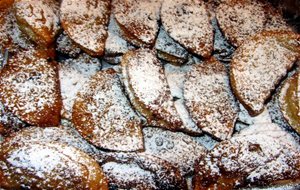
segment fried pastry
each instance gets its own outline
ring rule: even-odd
[[[83,50],[87,53],[93,56],[103,56],[105,49],[105,41],[107,37],[107,26],[109,21],[110,9],[110,0],[62,0],[60,8],[61,18],[60,16],[62,26],[65,31],[72,40]]]
[[[237,115],[238,108],[230,88],[229,78],[225,66],[214,58],[212,58],[203,63],[193,65],[191,71],[187,73],[184,85],[184,98],[187,109],[195,122],[199,128],[217,138],[222,140],[229,139],[232,135]]]
[[[57,63],[49,61],[42,56],[45,56],[42,51],[41,55],[37,52],[31,55],[31,52],[26,51],[24,52],[20,52],[11,59],[7,63],[0,72],[0,99],[4,106],[11,112],[23,121],[31,125],[42,126],[57,126],[60,121],[60,113],[62,105],[60,92]]]
[[[158,190],[159,188],[156,184],[155,179],[155,175],[149,171],[144,170],[137,165],[135,164],[128,164],[113,162],[109,162],[102,165],[103,171],[107,177],[109,182],[109,185],[110,189],[126,189],[147,190],[153,190],[157,189]]]
[[[62,32],[58,37],[56,41],[56,51],[57,51],[63,54],[73,58],[77,57],[80,54],[81,50],[70,38],[66,33],[67,32]]]
[[[127,52],[123,57],[121,64],[125,87],[131,101],[131,102],[138,112],[140,112],[146,119],[149,125],[158,126],[168,129],[175,130],[179,128],[183,124],[174,106],[174,104],[166,78],[164,74],[164,70],[162,65],[156,57],[155,51],[144,49],[138,49],[140,50],[131,51]]]
[[[173,97],[174,101],[174,105],[183,123],[181,127],[180,127],[182,131],[190,135],[196,136],[202,134],[202,130],[199,128],[197,126],[190,116],[184,103],[183,92],[184,82],[186,73],[191,69],[191,66],[187,65],[182,66],[180,67],[169,64],[165,64],[164,66],[166,79],[170,88],[170,91]]]
[[[13,5],[14,1],[15,0],[0,0],[0,9],[1,11],[11,7]]]
[[[98,154],[100,159],[99,161],[103,167],[108,167],[107,170],[104,168],[105,173],[108,172],[107,174],[109,178],[116,178],[116,180],[121,180],[123,181],[118,181],[118,185],[114,182],[110,184],[116,187],[128,189],[135,188],[130,185],[132,184],[139,185],[140,188],[145,187],[150,187],[151,189],[151,185],[157,189],[187,189],[187,185],[185,180],[182,176],[178,168],[169,162],[165,160],[150,154],[143,152],[133,153],[105,152],[101,151],[102,154]],[[126,170],[122,171],[114,167],[119,167],[117,166],[132,167],[138,170],[135,174],[140,175],[145,177],[142,173],[146,172],[148,176],[152,178],[147,180],[152,184],[130,177]],[[120,174],[121,173],[124,175],[122,180]],[[109,167],[105,164],[109,163]]]
[[[157,54],[159,58],[169,62],[175,65],[179,65],[177,66],[184,64],[188,59],[188,53],[186,49],[184,48],[178,43],[171,38],[164,29],[163,27],[160,27],[159,33],[157,38],[156,40],[155,47],[157,51]]]
[[[120,27],[122,36],[129,42],[136,46],[143,47],[151,47],[154,45],[155,41],[159,28],[158,24],[159,16],[159,12],[161,4],[161,0],[114,0],[112,4],[113,4],[113,10],[117,23]]]
[[[68,145],[76,148],[94,158],[97,158],[96,153],[97,155],[97,151],[96,148],[91,145],[82,138],[75,129],[72,129],[68,128],[68,129],[61,127],[51,127],[43,128],[37,127],[31,126],[33,127],[28,127],[21,130],[16,133],[11,134],[6,140],[7,141],[7,146],[16,146],[17,143],[19,147],[25,144],[32,144],[41,142],[44,143],[48,143],[55,142]]]
[[[260,33],[250,38],[242,45],[236,51],[231,62],[230,77],[231,85],[235,95],[252,116],[256,116],[264,110],[264,104],[271,95],[272,92],[280,81],[286,74],[300,55],[300,48],[299,43],[300,39],[300,35],[285,31],[269,31]]]
[[[55,37],[59,30],[60,29],[58,13],[59,7],[58,2],[51,0],[15,0],[14,5],[14,10],[18,25],[21,31],[28,35],[30,39],[34,41],[38,45],[49,46],[53,44],[55,40]]]
[[[257,0],[229,0],[221,3],[216,11],[216,16],[220,26],[225,35],[233,45],[237,47],[241,45],[246,38],[259,32],[263,30],[272,30],[279,29],[284,30],[288,29],[287,25],[280,14],[272,6],[272,5],[266,2]]]
[[[198,162],[195,166],[196,174],[193,181],[195,190],[206,189],[222,189],[226,190],[244,187],[265,186],[280,184],[299,183],[300,177],[300,154],[298,150],[288,144],[281,141],[267,134],[270,131],[263,131],[255,134],[251,134],[240,136],[235,136],[229,140],[223,141],[207,154],[201,155]]]
[[[90,57],[89,55],[82,53],[78,58],[72,59],[72,58],[59,62],[59,75],[63,105],[62,112],[62,117],[71,121],[72,117],[72,109],[76,96],[79,91],[88,80],[99,71],[101,70],[101,63],[99,59]]]
[[[288,79],[287,80],[284,84],[280,91],[279,98],[279,103],[281,110],[282,113],[284,117],[290,125],[296,132],[300,134],[300,80],[299,71],[296,73]]]
[[[98,163],[86,154],[75,148],[59,143],[46,143],[38,142],[36,143],[26,143],[22,145],[15,144],[14,146],[8,146],[4,143],[1,150],[0,159],[0,187],[7,189],[61,189],[59,190],[68,189],[84,189],[97,190],[101,189],[104,190],[108,189],[107,181]]]
[[[185,176],[192,173],[194,170],[194,165],[195,161],[199,156],[199,155],[207,150],[204,147],[201,143],[197,141],[197,137],[192,137],[179,132],[172,132],[167,130],[163,130],[158,128],[147,127],[143,129],[145,146],[145,153],[151,155],[158,157],[165,160],[169,162],[180,169],[182,175]]]
[[[213,28],[210,22],[209,14],[206,6],[203,1],[191,0],[165,0],[162,5],[161,12],[161,18],[162,24],[167,32],[172,38],[178,42],[188,50],[193,53],[199,55],[203,57],[208,57],[211,55],[213,48]]]
[[[94,145],[101,148],[119,151],[134,151],[143,149],[143,142],[142,137],[141,122],[139,118],[131,107],[124,93],[119,79],[116,72],[112,69],[101,71],[94,75],[86,85],[80,90],[74,103],[72,115],[72,120],[75,126],[82,136]]]

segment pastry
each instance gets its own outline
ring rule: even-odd
[[[225,35],[233,45],[237,47],[241,45],[246,38],[259,32],[263,30],[273,30],[277,29],[285,30],[289,29],[289,28],[278,11],[273,8],[271,4],[262,1],[256,0],[229,0],[221,3],[218,7],[216,11],[216,16],[220,26]]]
[[[269,134],[268,136],[269,131],[256,132],[258,133],[232,137],[230,140],[223,141],[219,144],[211,151],[206,154],[201,155],[197,164],[195,164],[195,168],[196,174],[193,180],[194,188],[195,190],[206,189],[235,189],[243,187],[278,185],[293,183],[299,183],[300,169],[300,154],[298,150],[286,143],[285,143]],[[262,128],[265,126],[259,126]]]
[[[250,38],[241,46],[235,51],[230,67],[230,78],[232,88],[234,93],[238,99],[248,111],[251,116],[256,116],[264,110],[264,104],[271,95],[276,86],[280,81],[292,67],[297,58],[300,54],[300,47],[299,45],[300,35],[285,31],[269,31],[260,33]]]
[[[225,66],[214,58],[212,58],[203,63],[193,65],[191,71],[187,73],[183,93],[186,106],[192,118],[199,128],[217,138],[222,140],[229,139],[232,135],[237,115],[238,108],[230,88],[229,78]]]
[[[94,75],[90,80],[78,93],[73,106],[72,121],[81,135],[95,146],[106,149],[120,151],[134,151],[143,149],[143,144],[141,126],[141,122],[123,93],[121,84],[116,72],[112,69],[101,71]]]
[[[162,24],[165,29],[170,36],[191,52],[197,55],[204,57],[208,57],[211,55],[213,48],[213,30],[207,8],[204,2],[200,1],[192,0],[165,0],[162,5],[161,12],[161,18]]]
[[[187,189],[187,185],[185,180],[182,176],[178,168],[169,162],[165,160],[150,154],[144,152],[136,153],[127,153],[111,152],[109,153],[105,153],[105,159],[103,159],[102,154],[98,154],[101,158],[100,162],[106,175],[113,180],[110,184],[112,187],[129,189],[137,187],[134,186],[140,186],[137,188],[168,189]],[[128,170],[120,171],[120,167],[134,168],[136,172]],[[142,179],[133,177],[128,174],[130,173],[134,173],[138,176],[142,176]],[[145,177],[149,177],[148,182],[143,180]]]
[[[191,65],[184,65],[179,67],[172,64],[165,64],[164,66],[165,74],[168,84],[170,88],[171,95],[173,96],[175,109],[176,109],[183,123],[179,130],[181,130],[186,133],[193,136],[197,136],[201,134],[202,134],[202,130],[199,128],[197,126],[190,116],[184,102],[183,93],[184,82],[186,73],[191,69]]]
[[[126,40],[134,45],[141,47],[151,47],[154,45],[155,41],[159,28],[158,24],[159,16],[159,12],[161,4],[161,0],[114,0],[112,4],[113,6],[113,11],[115,18],[117,22],[120,27],[122,35]]]
[[[77,57],[80,54],[81,50],[70,38],[66,33],[67,32],[62,32],[58,37],[56,40],[56,51],[58,51],[58,52],[73,58]]]
[[[62,26],[65,31],[72,40],[83,50],[87,53],[93,56],[100,56],[104,54],[105,48],[105,41],[107,37],[107,26],[109,21],[110,7],[110,0],[62,0],[60,7],[60,12],[61,14],[60,18]]]
[[[21,120],[31,125],[42,126],[57,126],[60,121],[60,113],[62,105],[60,92],[57,63],[44,58],[44,53],[24,51],[25,52],[19,52],[17,55],[10,59],[0,72],[0,100],[6,108]]]
[[[163,130],[158,128],[147,127],[143,129],[145,146],[145,153],[151,155],[158,157],[165,160],[169,162],[180,169],[182,175],[185,176],[191,174],[194,170],[194,165],[195,161],[199,156],[199,155],[207,150],[204,147],[201,143],[197,141],[197,137],[193,137],[177,132],[172,132],[167,130]]]
[[[149,171],[144,170],[139,167],[138,165],[134,164],[128,164],[112,162],[109,162],[102,165],[103,171],[107,177],[109,181],[109,185],[110,189],[127,189],[148,190],[152,190],[159,189],[156,184],[155,181],[155,175]]]
[[[58,2],[51,0],[16,0],[14,3],[14,11],[20,30],[24,32],[32,40],[38,45],[42,45],[47,47],[53,44],[55,40],[55,37],[59,30],[60,29],[58,13]]]
[[[86,84],[91,77],[101,70],[102,65],[99,59],[90,57],[90,56],[84,53],[77,58],[72,58],[64,60],[59,63],[59,75],[61,91],[63,105],[61,114],[63,118],[70,120],[72,119],[72,108],[77,94],[84,84]]]
[[[14,0],[0,0],[0,9],[1,11],[7,9],[7,8],[11,7],[14,2]]]
[[[9,141],[9,146],[15,146],[17,143],[19,147],[25,145],[23,144],[45,143],[58,142],[56,143],[65,144],[74,147],[94,158],[98,158],[96,148],[91,145],[84,140],[78,133],[75,129],[69,128],[65,128],[61,126],[59,127],[51,127],[43,128],[37,127],[31,126],[33,127],[28,127],[21,130],[16,133],[11,134],[11,135],[6,138],[6,141]]]
[[[158,126],[168,129],[175,130],[179,128],[182,124],[178,114],[174,106],[173,98],[172,98],[168,84],[164,74],[164,70],[162,65],[156,57],[155,51],[144,49],[138,49],[140,50],[131,51],[127,52],[123,57],[121,64],[122,68],[122,72],[124,79],[124,83],[126,87],[126,90],[129,95],[131,102],[138,112],[140,112],[146,119],[149,125]]]
[[[0,156],[0,187],[6,189],[66,189],[84,189],[97,190],[101,189],[104,190],[108,189],[107,180],[97,162],[90,157],[88,155],[77,149],[60,143],[44,143],[40,142],[32,143],[26,143],[22,145],[16,144],[10,147],[9,142],[3,144]]]
[[[171,63],[175,65],[181,65],[188,61],[188,53],[186,49],[184,48],[178,43],[172,39],[164,29],[163,27],[160,27],[159,33],[155,43],[155,47],[157,51],[157,54],[159,58]]]
[[[279,96],[279,104],[283,115],[290,125],[296,132],[300,134],[300,79],[299,72],[297,72],[286,81],[281,89]]]

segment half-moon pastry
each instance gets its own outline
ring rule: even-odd
[[[78,93],[73,106],[72,119],[75,126],[81,135],[95,146],[106,149],[120,151],[134,151],[143,149],[143,139],[141,127],[141,122],[139,118],[131,107],[129,102],[123,92],[122,86],[117,74],[113,69],[107,69],[109,70],[100,71],[89,80],[89,81]]]
[[[72,117],[72,109],[76,96],[79,91],[89,79],[99,71],[100,71],[102,65],[99,59],[91,57],[84,53],[77,58],[72,58],[64,60],[59,63],[59,73],[61,92],[63,104],[62,113],[62,117],[71,121]]]
[[[267,135],[268,131],[259,133],[233,137],[229,140],[223,141],[207,154],[201,155],[198,162],[195,166],[196,174],[194,178],[194,190],[209,189],[220,189],[229,190],[244,187],[279,185],[294,183],[299,183],[300,177],[300,152],[292,146],[279,140],[271,135]]]
[[[271,95],[271,94],[280,81],[286,74],[288,70],[290,70],[294,63],[300,55],[300,47],[299,43],[300,39],[300,35],[286,31],[269,31],[260,33],[250,38],[242,45],[236,51],[231,62],[230,74],[231,84],[234,93],[238,99],[248,111],[251,116],[256,116],[264,110],[264,104]]]
[[[300,134],[300,76],[299,71],[289,78],[287,80],[284,84],[280,91],[279,98],[279,103],[281,110],[282,113],[284,117],[288,122],[293,129]]]
[[[129,42],[136,46],[143,47],[151,47],[154,45],[155,41],[159,28],[158,24],[159,16],[159,12],[161,4],[161,0],[114,0],[112,4],[113,4],[113,11],[117,22],[120,27],[122,36]]]
[[[165,76],[163,67],[159,60],[157,59],[155,51],[151,50],[143,49],[128,52],[124,55],[121,63],[122,67],[122,71],[127,92],[133,105],[147,120],[148,124],[174,130],[178,129],[182,124],[182,122],[174,106],[174,102]]]
[[[185,176],[192,173],[194,170],[194,163],[201,153],[205,152],[206,150],[202,144],[197,141],[197,137],[192,137],[179,132],[172,132],[167,130],[163,130],[158,128],[147,127],[143,129],[145,145],[145,153],[151,155],[158,157],[165,160],[169,162],[180,169],[182,175]]]
[[[211,55],[213,48],[213,28],[211,24],[209,14],[206,5],[203,1],[191,0],[165,0],[162,5],[161,12],[161,18],[162,24],[167,32],[172,38],[178,42],[188,50],[193,53],[199,55],[203,57],[208,57]]]
[[[64,144],[56,143],[46,143],[39,142],[35,143],[27,143],[22,145],[16,144],[13,146],[8,146],[4,143],[1,148],[0,161],[0,187],[7,189],[56,189],[62,190],[73,189],[106,190],[108,189],[107,181],[98,163],[82,151]]]
[[[14,5],[14,10],[15,14],[20,30],[24,32],[32,40],[38,45],[48,46],[52,45],[55,40],[55,37],[59,30],[60,29],[58,12],[59,8],[58,2],[54,0],[15,0]]]
[[[225,66],[214,58],[212,58],[203,63],[193,65],[191,70],[187,73],[184,85],[184,97],[187,108],[192,118],[199,128],[217,138],[222,140],[229,139],[232,135],[237,115],[238,108],[230,88],[229,78]]]
[[[31,125],[40,126],[57,126],[60,121],[60,113],[62,105],[59,83],[57,63],[44,58],[43,51],[41,55],[37,52],[33,53],[26,51],[24,52],[20,52],[11,59],[7,63],[0,72],[0,99],[4,106],[15,115],[23,121]]]
[[[104,54],[105,48],[105,41],[107,37],[107,26],[109,21],[110,9],[110,0],[62,0],[60,8],[61,18],[60,16],[62,26],[70,38],[77,44],[87,53],[93,56],[100,56]]]
[[[285,30],[289,29],[282,16],[270,3],[265,2],[257,0],[228,0],[222,2],[218,7],[216,11],[216,16],[221,29],[232,44],[237,47],[241,45],[246,38],[257,33],[265,29],[268,30],[274,30],[278,29]]]

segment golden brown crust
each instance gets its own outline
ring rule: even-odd
[[[281,110],[282,113],[284,117],[288,122],[293,129],[300,134],[300,76],[299,71],[296,73],[288,79],[285,82],[280,91],[279,97],[278,97]]]
[[[98,163],[86,154],[72,147],[58,143],[44,143],[40,142],[32,143],[26,143],[22,145],[16,144],[11,145],[8,140],[7,142],[3,144],[0,157],[0,187],[7,189],[21,189],[25,188],[34,189],[58,189],[62,190],[67,189],[107,190],[108,188],[106,179]]]
[[[161,0],[114,0],[113,3],[114,8],[113,10],[117,23],[120,27],[121,31],[123,37],[131,43],[137,46],[142,47],[151,47],[154,45],[157,33],[159,28],[158,24],[159,16],[159,12],[161,4]]]
[[[300,55],[300,48],[299,43],[300,39],[300,35],[287,31],[265,31],[257,34],[249,38],[236,51],[231,62],[230,75],[231,86],[235,95],[252,116],[257,115],[263,111],[265,101],[270,97],[272,92],[281,80],[291,68]]]
[[[116,72],[112,69],[101,71],[94,75],[86,85],[79,92],[73,106],[72,120],[75,126],[84,138],[96,146],[106,149],[118,151],[134,151],[143,149],[143,137],[141,129],[141,122],[129,103],[123,92],[121,84]]]
[[[0,0],[0,10],[2,11],[12,6],[14,2],[14,0]]]
[[[292,184],[300,181],[300,159],[299,148],[288,143],[289,139],[284,139],[284,142],[276,136],[277,131],[263,131],[257,132],[254,129],[254,133],[237,135],[229,140],[223,141],[220,143],[212,150],[206,154],[201,155],[195,166],[196,174],[193,181],[195,190],[204,189],[220,189],[229,190],[242,187],[265,186],[280,184]],[[273,124],[261,124],[261,126],[253,126],[254,128],[267,127],[269,127],[264,125],[275,125]],[[281,133],[286,134],[286,132],[281,129]]]
[[[60,7],[61,15],[61,24],[65,31],[72,40],[83,50],[92,56],[103,56],[105,49],[105,41],[107,37],[107,26],[109,21],[110,9],[110,0],[83,0],[63,0]]]
[[[182,126],[182,122],[175,108],[174,103],[164,72],[163,67],[159,60],[157,59],[155,51],[150,50],[146,49],[138,49],[140,50],[131,51],[127,52],[123,57],[121,64],[125,87],[127,92],[134,107],[146,118],[149,125],[157,126],[172,130],[177,130]]]
[[[58,13],[59,3],[53,0],[41,0],[37,1],[33,0],[16,0],[14,4],[14,11],[20,30],[24,32],[30,39],[34,41],[37,45],[49,47],[54,43],[56,35],[60,29],[59,22]]]
[[[171,37],[178,42],[188,50],[193,53],[206,58],[210,56],[213,50],[213,28],[210,22],[209,14],[205,3],[201,1],[193,0],[165,0],[162,5],[161,12],[161,16],[162,24]]]
[[[219,139],[223,140],[231,138],[237,117],[238,107],[230,88],[229,78],[225,66],[214,58],[210,59],[201,64],[196,64],[192,67],[191,71],[187,73],[184,85],[184,97],[187,108],[193,119],[199,128]]]
[[[220,27],[226,36],[233,45],[237,47],[241,45],[245,39],[249,38],[248,37],[264,30],[291,30],[291,28],[287,26],[282,16],[271,4],[266,1],[252,0],[229,0],[221,3],[218,7],[216,11],[216,16],[218,20]]]
[[[29,124],[39,126],[57,126],[60,121],[60,112],[62,105],[58,75],[57,62],[50,62],[43,58],[44,54],[33,53],[27,52],[21,52],[10,60],[8,64],[4,66],[0,73],[0,95],[1,101],[7,109],[19,118]]]

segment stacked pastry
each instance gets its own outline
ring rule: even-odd
[[[9,51],[9,57],[0,56],[3,62],[0,72],[0,133],[3,139],[0,151],[0,189],[186,189],[231,189],[274,186],[300,188],[300,85],[298,63],[300,56],[300,36],[285,21],[281,13],[268,2],[248,0],[204,1],[188,0],[60,0],[1,0],[0,5],[0,46]]]

